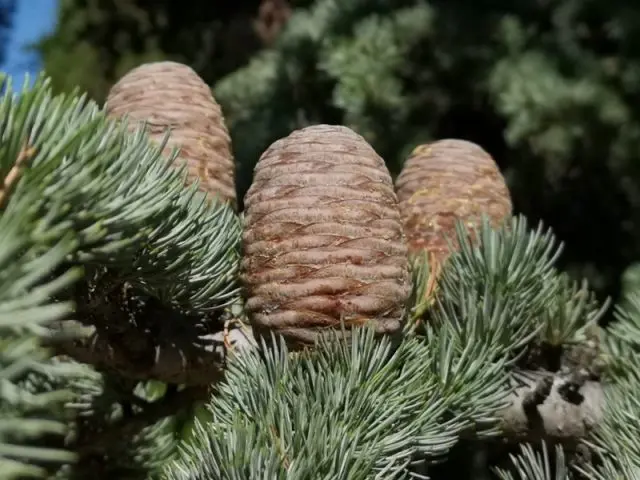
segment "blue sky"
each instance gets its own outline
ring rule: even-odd
[[[24,74],[28,71],[30,75],[39,73],[38,59],[24,52],[23,47],[39,38],[54,27],[56,19],[57,0],[18,0],[16,13],[13,22],[13,28],[10,34],[10,40],[7,46],[5,62],[0,69],[12,76],[14,85],[22,85]]]

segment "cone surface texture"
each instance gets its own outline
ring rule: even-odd
[[[446,139],[417,147],[410,156],[396,180],[396,187],[409,248],[412,253],[418,253],[424,250],[433,254],[437,261],[442,262],[449,256],[448,236],[454,248],[458,248],[455,232],[456,219],[462,220],[467,227],[480,226],[483,214],[487,215],[495,227],[512,215],[512,205],[509,192],[504,179],[492,157],[478,145],[464,140]]]
[[[107,115],[118,118],[129,115],[129,127],[132,131],[139,127],[139,122],[147,121],[149,136],[160,143],[169,127],[173,130],[167,145],[167,154],[173,147],[181,147],[177,161],[186,162],[188,171],[188,184],[199,179],[199,188],[212,197],[218,195],[221,200],[230,202],[235,208],[236,199],[234,175],[235,167],[229,135],[220,106],[213,97],[210,89],[194,70],[187,66],[176,62],[164,61],[145,64],[130,70],[111,88],[105,106]]]
[[[397,333],[400,329],[411,288],[407,247],[392,181],[384,162],[364,139],[348,128],[340,126],[316,125],[299,130],[275,142],[264,152],[255,168],[253,182],[245,198],[244,254],[242,264],[242,275],[247,297],[247,309],[255,329],[261,333],[272,331],[281,334],[291,346],[298,347],[312,343],[319,335],[344,328],[347,333],[352,325],[372,324],[378,333]]]

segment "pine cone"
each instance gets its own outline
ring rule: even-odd
[[[450,253],[446,238],[450,239],[454,247],[458,248],[455,229],[456,220],[461,219],[468,227],[480,226],[483,213],[487,215],[495,227],[512,215],[512,206],[509,191],[497,165],[488,153],[478,145],[464,140],[446,139],[417,147],[410,156],[396,180],[396,187],[410,252],[417,253],[426,250],[438,264],[442,264]]]
[[[308,345],[324,332],[344,326],[347,333],[352,325],[372,324],[378,333],[394,333],[400,330],[411,288],[407,247],[392,181],[384,162],[360,135],[343,126],[316,125],[299,130],[274,143],[264,152],[255,168],[253,182],[245,198],[244,256],[242,263],[242,277],[247,293],[246,308],[257,334],[272,330],[281,334],[293,349]]]
[[[174,147],[182,148],[177,161],[186,162],[188,173],[187,182],[192,183],[198,178],[200,190],[213,196],[218,195],[221,200],[230,202],[235,208],[236,198],[234,178],[235,168],[230,138],[220,106],[213,97],[210,89],[193,69],[183,64],[167,61],[144,64],[129,71],[110,90],[105,107],[107,114],[116,119],[128,114],[130,130],[135,130],[141,121],[148,121],[149,136],[160,143],[169,126],[172,130],[166,151],[167,155]]]

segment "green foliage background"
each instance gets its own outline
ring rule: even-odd
[[[36,47],[57,90],[78,86],[101,103],[112,83],[134,65],[153,59],[170,58],[191,64],[213,88],[224,108],[235,144],[240,198],[250,184],[252,168],[268,143],[300,126],[316,122],[345,123],[364,135],[387,161],[392,173],[397,173],[409,150],[418,143],[441,137],[460,137],[481,143],[496,159],[507,176],[517,210],[533,221],[543,219],[568,246],[560,263],[577,277],[586,276],[601,295],[619,296],[622,271],[640,256],[640,176],[638,160],[640,140],[640,13],[634,0],[520,0],[324,0],[289,2],[293,13],[274,45],[264,46],[255,30],[259,1],[214,2],[190,1],[188,7],[174,1],[114,0],[61,0],[57,28]]]

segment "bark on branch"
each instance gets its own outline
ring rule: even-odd
[[[551,442],[570,443],[577,442],[599,425],[602,420],[602,413],[604,400],[603,387],[600,382],[578,377],[574,375],[544,374],[526,371],[526,375],[517,375],[513,385],[515,389],[511,397],[511,405],[499,413],[502,431],[508,440],[514,442],[536,442],[542,440]]]
[[[600,382],[590,380],[578,379],[573,375],[544,374],[536,372],[518,372],[513,379],[513,392],[510,398],[510,405],[498,414],[501,429],[507,442],[537,442],[541,440],[564,443],[577,443],[599,425],[602,419],[602,409],[604,401],[603,388]],[[88,363],[105,370],[114,369],[125,377],[141,380],[153,378],[172,384],[199,385],[210,385],[222,377],[230,346],[235,351],[256,347],[250,328],[232,328],[228,332],[220,331],[210,335],[198,346],[186,341],[181,345],[179,337],[173,337],[171,342],[156,346],[153,362],[133,361],[128,351],[97,332],[95,327],[83,327],[85,333],[76,339],[68,339],[57,343],[60,352],[68,355],[83,363]],[[67,330],[71,325],[67,322]]]
[[[229,329],[228,334],[223,330],[198,338],[198,344],[192,343],[194,339],[184,332],[142,346],[134,351],[126,343],[117,341],[94,326],[86,327],[75,321],[65,321],[58,324],[56,329],[57,337],[53,342],[58,354],[66,355],[80,362],[93,365],[96,369],[104,371],[114,371],[125,377],[138,380],[154,379],[167,383],[195,386],[213,384],[222,377],[229,346],[238,347],[246,346],[253,341],[251,335],[240,328]],[[138,336],[140,332],[133,329],[128,335]]]
[[[58,352],[104,371],[114,371],[124,377],[137,380],[157,379],[166,383],[193,386],[211,385],[222,378],[230,347],[235,351],[257,346],[250,327],[236,323],[227,330],[219,318],[213,320],[188,318],[167,309],[152,300],[141,308],[132,305],[121,285],[109,288],[103,275],[100,296],[92,296],[90,287],[76,293],[77,304],[76,321],[59,322],[54,345]],[[578,373],[578,368],[565,374],[532,372],[514,372],[510,405],[501,412],[497,412],[504,438],[509,442],[557,441],[565,444],[579,441],[602,421],[603,385]]]
[[[115,372],[122,377],[138,380],[158,380],[166,383],[193,386],[209,385],[219,380],[223,374],[229,348],[235,344],[242,346],[251,343],[252,337],[237,322],[233,322],[230,328],[220,316],[213,318],[187,316],[166,307],[155,299],[141,296],[108,271],[95,272],[88,282],[79,284],[73,293],[76,306],[75,319],[58,322],[54,327],[54,334],[50,341],[57,354],[69,356],[80,362],[90,364],[99,370]]]

